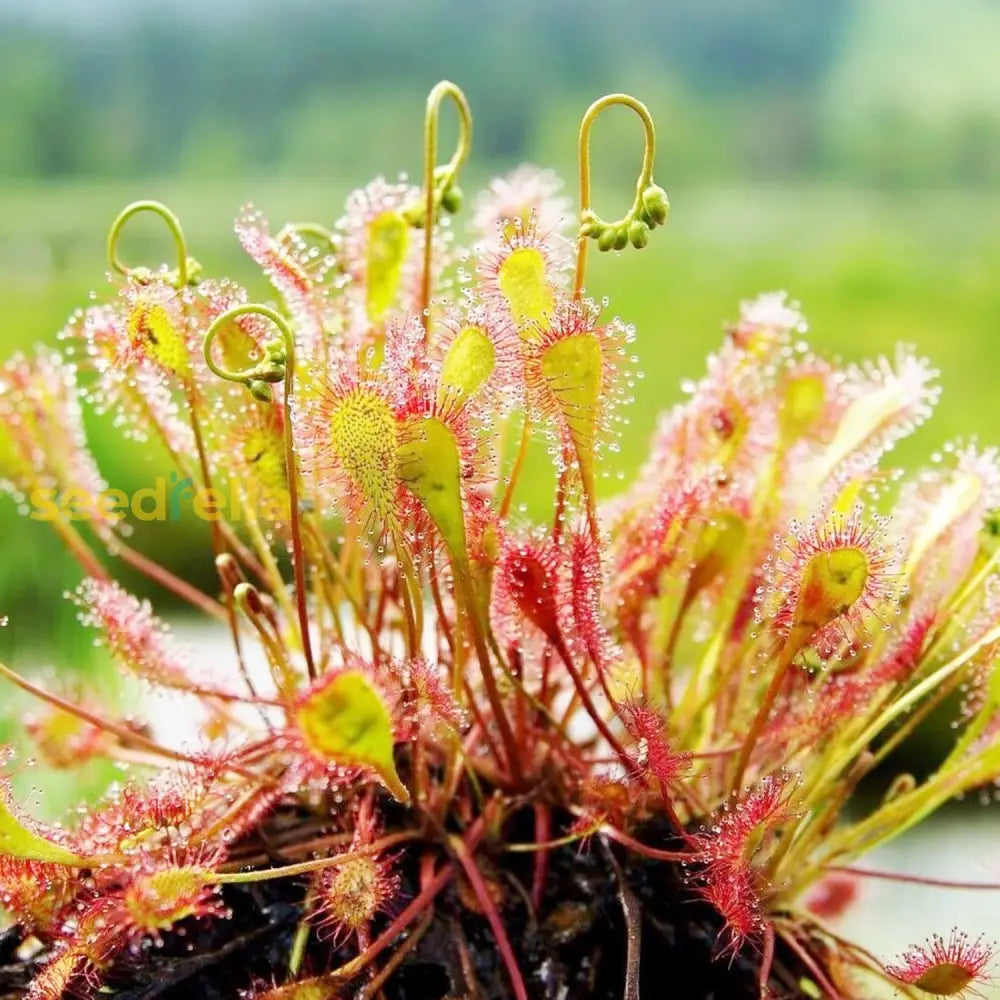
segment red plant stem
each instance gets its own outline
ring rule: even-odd
[[[434,911],[429,908],[417,926],[389,959],[380,971],[358,992],[358,1000],[370,1000],[381,995],[381,989],[410,952],[417,946],[430,926],[434,916]]]
[[[769,922],[765,926],[764,934],[763,951],[761,958],[758,980],[759,994],[760,1000],[767,1000],[768,994],[768,984],[773,966],[775,953],[775,926]]]
[[[184,386],[186,399],[190,415],[190,422],[194,436],[203,485],[207,492],[212,491],[212,479],[197,409],[198,402],[194,384],[191,379],[187,379]],[[240,672],[248,688],[254,690],[238,638],[238,623],[234,599],[231,592],[226,594],[226,614]],[[211,519],[211,533],[213,553],[216,562],[225,551],[225,543],[221,523],[216,519]],[[220,575],[220,584],[224,582]]]
[[[199,685],[172,686],[169,689],[208,699],[215,699],[224,703],[235,703],[259,706],[282,707],[286,704],[280,699],[258,694],[246,695]]]
[[[572,658],[562,639],[558,636],[558,641],[553,643],[571,678],[582,703],[598,730],[626,767],[631,770],[636,766],[634,762],[611,731],[606,722],[596,709],[585,684],[579,672],[573,663]]]
[[[471,577],[467,566],[456,563],[454,567],[456,591],[456,597],[460,593],[476,652],[484,687],[504,748],[507,768],[513,780],[519,783],[521,772],[518,748],[497,687],[484,634]]]
[[[651,859],[672,862],[691,861],[691,855],[683,851],[669,851],[651,847],[640,842],[611,826],[604,825],[599,828],[601,833],[626,848]]]
[[[226,608],[220,603],[157,563],[123,542],[117,540],[109,549],[110,554],[117,556],[151,580],[181,599],[220,621],[227,622]]]
[[[420,651],[420,638],[423,628],[422,593],[416,569],[407,549],[402,533],[394,536],[396,560],[396,586],[399,596],[399,602],[404,612],[407,638],[407,647],[411,658],[418,656]]]
[[[464,841],[456,837],[451,837],[450,842],[452,850],[462,867],[483,913],[489,923],[497,943],[497,947],[508,973],[517,1000],[529,1000],[525,985],[502,920],[483,878]]]
[[[111,577],[76,529],[59,516],[51,521],[53,528],[63,543],[88,575],[102,582],[107,582]]]
[[[201,758],[168,748],[126,726],[106,720],[71,702],[43,689],[26,680],[0,662],[0,675],[24,691],[104,731],[112,733],[125,743],[140,747],[157,756],[188,763],[199,764],[203,762]]]
[[[242,541],[234,532],[227,522],[218,522],[221,536],[232,551],[249,571],[257,578],[258,582],[264,584],[267,580],[267,572],[256,556]]]
[[[829,1000],[845,1000],[841,994],[810,955],[807,949],[802,946],[795,936],[793,930],[786,931],[779,931],[784,941],[804,964],[818,984],[823,988]]]
[[[960,881],[908,874],[846,865],[826,865],[823,870],[882,880],[899,882],[943,888],[963,890],[979,890],[1000,891],[1000,883]]]
[[[526,699],[523,695],[523,663],[520,649],[513,645],[508,652],[508,658],[510,675],[517,680],[518,686],[514,709],[515,716],[514,720],[518,744],[522,746],[528,745],[528,727]]]
[[[436,559],[432,558],[429,562],[429,574],[430,588],[435,608],[436,619],[438,627],[444,636],[452,658],[456,655],[455,643],[452,632],[452,628],[449,622],[445,610],[437,570]]]
[[[345,852],[284,866],[226,873],[216,873],[208,880],[218,884],[243,884],[297,876],[310,873],[327,867],[339,865],[349,860],[382,852],[401,843],[411,842],[421,836],[422,830],[405,830],[382,837],[370,843]]]
[[[564,465],[558,476],[552,530],[552,539],[557,546],[560,541],[566,513],[567,493],[567,482],[568,472],[572,465],[567,459],[564,450],[563,459]]]

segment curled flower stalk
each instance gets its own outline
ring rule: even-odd
[[[422,218],[418,220],[425,229],[421,298],[421,313],[426,328],[428,326],[431,295],[433,244],[433,230],[439,207],[453,213],[460,208],[462,199],[461,191],[456,182],[458,173],[470,154],[472,139],[472,114],[467,100],[462,90],[449,81],[441,81],[431,91],[427,100],[424,136],[424,198]],[[441,103],[447,98],[454,102],[459,118],[459,139],[456,151],[448,163],[440,168],[436,166],[438,124]]]
[[[647,245],[651,229],[668,221],[669,204],[665,191],[653,182],[652,176],[656,147],[655,125],[646,105],[627,94],[612,94],[599,99],[589,107],[582,120],[579,132],[578,154],[580,204],[580,221],[577,245],[575,297],[580,298],[584,288],[587,252],[590,239],[596,240],[601,251],[622,250],[629,244],[639,250]],[[631,109],[639,118],[643,127],[644,145],[643,157],[634,200],[629,210],[621,219],[608,223],[591,208],[590,134],[596,120],[608,107],[620,105]]]
[[[688,398],[661,416],[642,471],[617,497],[603,496],[597,471],[616,449],[617,409],[628,405],[629,344],[646,338],[584,290],[587,248],[641,247],[667,217],[667,197],[652,178],[656,139],[649,110],[629,95],[608,95],[586,111],[580,134],[581,215],[576,251],[558,230],[567,209],[552,175],[527,167],[494,181],[477,201],[474,247],[455,247],[441,216],[461,209],[456,179],[471,150],[471,112],[459,88],[442,82],[426,102],[423,188],[377,180],[350,194],[340,221],[270,227],[260,210],[244,205],[234,226],[239,243],[274,290],[273,302],[257,305],[236,281],[203,273],[189,256],[179,221],[159,203],[136,202],[111,227],[111,289],[66,325],[62,347],[0,368],[0,490],[66,541],[85,576],[69,597],[128,687],[112,701],[0,665],[0,681],[34,702],[22,736],[52,768],[105,758],[129,775],[63,823],[43,823],[24,807],[13,747],[0,762],[0,904],[8,914],[0,941],[23,945],[24,963],[0,967],[0,991],[42,1000],[71,995],[226,996],[290,1000],[342,997],[643,998],[671,986],[682,997],[871,999],[881,988],[931,996],[972,996],[989,981],[996,948],[987,937],[928,926],[929,940],[886,962],[830,926],[866,898],[864,880],[911,880],[930,893],[997,885],[928,872],[912,878],[865,864],[863,854],[910,829],[950,800],[1000,782],[1000,578],[995,526],[1000,500],[1000,456],[989,444],[955,443],[930,470],[904,476],[889,466],[892,446],[929,416],[939,397],[933,368],[907,348],[868,364],[839,366],[804,348],[805,317],[782,292],[745,302]],[[618,104],[638,115],[646,143],[634,201],[624,217],[607,223],[590,206],[589,134],[599,114]],[[212,522],[202,590],[123,541],[165,486],[163,521],[184,515]],[[160,442],[172,469],[149,468],[156,484],[132,498],[106,483],[85,439],[84,407],[110,413],[129,438]],[[965,697],[948,746],[926,776],[894,775],[881,802],[855,793],[956,692]],[[117,248],[124,225],[143,212],[158,215],[175,241],[176,261],[152,269],[126,265]],[[535,524],[515,506],[533,433],[545,433],[556,474],[551,509]],[[164,591],[200,615],[193,643],[181,643],[165,619]],[[449,100],[459,112],[459,145],[447,164],[437,164],[438,117]],[[139,570],[153,589],[134,595],[113,576],[119,560]],[[119,708],[136,685],[162,695],[123,715]]]
[[[254,395],[265,400],[270,396],[269,384],[280,379],[283,383],[284,437],[284,454],[289,500],[289,522],[291,527],[296,600],[302,648],[310,680],[316,677],[316,669],[312,652],[306,597],[306,578],[298,498],[299,478],[292,433],[292,400],[295,366],[295,340],[284,318],[268,306],[242,305],[230,309],[215,318],[205,334],[203,349],[206,363],[213,374],[227,381],[241,383]],[[261,316],[275,325],[281,335],[281,343],[271,342],[265,345],[265,360],[256,366],[237,371],[221,367],[212,357],[213,342],[221,327],[247,315]]]

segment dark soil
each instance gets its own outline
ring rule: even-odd
[[[613,860],[604,844],[595,840],[587,850],[566,847],[552,852],[547,890],[538,915],[530,913],[531,855],[498,854],[489,875],[502,887],[505,924],[532,1000],[626,1000],[627,927],[618,872],[622,873],[641,915],[639,997],[644,1000],[757,1000],[759,957],[750,949],[730,959],[717,960],[721,920],[712,908],[694,897],[677,865],[637,857],[617,849]],[[116,1000],[237,1000],[249,986],[282,981],[295,929],[302,916],[303,885],[279,881],[227,887],[225,897],[233,919],[193,922],[165,938],[162,946],[118,962],[106,979]],[[383,1000],[509,1000],[513,995],[486,919],[469,909],[470,893],[452,885],[439,896],[434,917],[423,937],[382,990]],[[22,997],[34,966],[16,962],[17,932],[0,933],[0,999]],[[797,982],[804,970],[779,944],[775,967],[783,982],[772,982],[776,997],[803,995],[786,984]],[[307,968],[315,974],[350,959],[351,951],[313,944],[308,953]],[[651,826],[636,832],[645,842],[667,847],[673,843],[662,827]],[[412,896],[416,872],[404,870],[404,884]]]

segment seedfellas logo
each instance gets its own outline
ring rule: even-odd
[[[111,488],[95,493],[79,487],[71,487],[61,490],[50,487],[38,487],[29,495],[30,517],[38,521],[80,521],[95,520],[117,522],[128,516],[143,522],[180,520],[188,509],[196,518],[207,521],[217,521],[224,517],[231,521],[240,521],[249,507],[260,517],[275,518],[288,509],[289,498],[286,492],[265,491],[247,492],[242,489],[230,495],[220,488],[196,486],[190,477],[180,477],[173,471],[169,477],[157,477],[150,486],[142,487],[131,492]]]

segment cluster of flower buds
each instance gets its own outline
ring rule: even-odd
[[[669,201],[665,191],[657,184],[649,184],[638,191],[634,204],[628,213],[618,221],[605,222],[591,208],[581,215],[580,236],[596,240],[600,251],[622,250],[629,244],[639,250],[647,245],[651,230],[666,223],[669,213]]]

